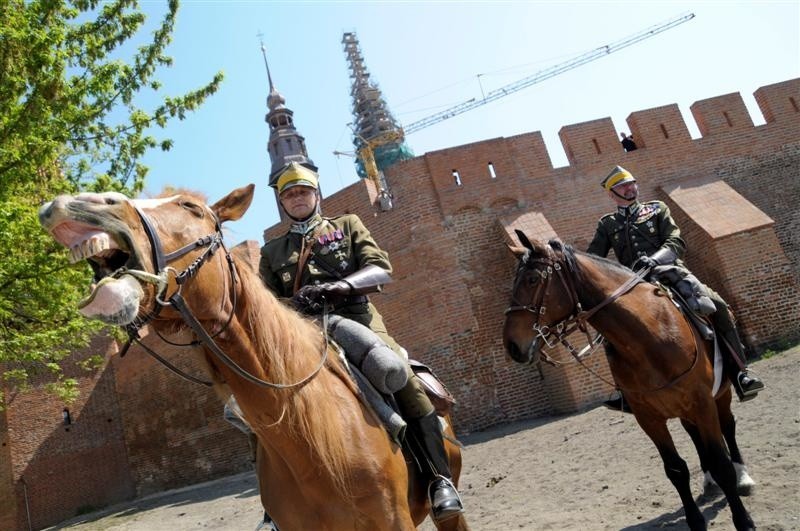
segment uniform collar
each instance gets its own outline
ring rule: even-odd
[[[635,201],[627,206],[617,206],[617,213],[621,216],[626,219],[634,217],[638,212],[641,207],[641,203],[639,201]]]
[[[297,221],[292,223],[289,230],[290,233],[296,233],[304,236],[308,234],[322,222],[322,216],[318,213],[314,214],[314,215],[303,221]]]

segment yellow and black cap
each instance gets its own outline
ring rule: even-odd
[[[605,190],[609,191],[616,186],[628,182],[636,182],[636,180],[630,172],[620,166],[615,166],[613,170],[605,177],[601,183],[601,185]]]
[[[306,186],[317,190],[319,185],[319,177],[317,173],[310,169],[296,162],[289,162],[278,175],[274,182],[273,187],[276,188],[279,194],[295,186]]]

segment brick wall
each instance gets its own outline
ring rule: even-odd
[[[12,525],[2,529],[36,529],[73,516],[79,512],[98,508],[133,495],[133,484],[129,471],[121,417],[115,392],[113,367],[106,365],[90,374],[66,371],[69,376],[78,377],[81,398],[68,407],[72,423],[66,426],[63,419],[64,405],[43,389],[48,379],[42,376],[29,391],[13,393],[7,398],[5,415],[7,423],[2,441],[10,448],[10,484],[5,484],[16,497],[16,516]],[[89,348],[90,352],[109,355],[113,346],[106,337],[97,337]]]
[[[559,133],[570,165],[554,169],[539,131],[444,149],[396,164],[385,173],[394,197],[394,210],[380,212],[373,183],[363,180],[324,199],[327,215],[357,213],[392,259],[395,281],[374,299],[394,337],[416,358],[431,365],[456,396],[455,425],[461,434],[500,423],[552,413],[565,413],[591,406],[609,394],[608,367],[601,351],[581,365],[530,367],[514,364],[503,351],[500,336],[516,261],[506,248],[516,227],[540,238],[556,237],[585,250],[598,219],[613,208],[598,183],[618,163],[636,174],[643,199],[660,198],[672,207],[689,245],[688,262],[696,274],[729,299],[741,321],[744,338],[755,350],[799,338],[800,208],[800,79],[762,87],[754,94],[767,123],[756,127],[737,93],[699,101],[690,108],[703,137],[692,140],[676,104],[632,112],[626,121],[640,149],[624,152],[611,119],[603,118],[563,127]],[[39,389],[14,398],[0,418],[0,529],[16,514],[16,527],[27,527],[22,481],[24,477],[39,526],[54,523],[85,508],[249,469],[246,438],[222,421],[222,402],[209,390],[182,380],[135,348],[90,377],[81,377],[82,401],[73,408],[78,420],[68,433],[61,423],[61,407]],[[205,370],[195,352],[167,348],[153,338],[145,338],[177,365],[198,376]],[[721,208],[736,212],[726,216],[736,228],[719,231],[714,228]],[[257,265],[259,243],[249,242],[243,248]],[[285,231],[285,226],[272,226],[264,232],[268,238]],[[569,360],[563,349],[553,352],[558,359]],[[53,493],[66,491],[70,494],[63,501]],[[738,212],[747,210],[750,217],[739,219]]]
[[[247,438],[223,419],[223,401],[209,388],[182,378],[156,361],[138,346],[133,346],[124,358],[114,357],[113,362],[117,375],[116,385],[120,411],[124,421],[124,433],[130,472],[137,496],[204,481],[251,469]],[[168,347],[156,334],[150,333],[143,338],[143,342],[179,369],[202,380],[210,381],[203,356],[198,347]],[[188,343],[188,335],[169,337],[170,342]]]
[[[12,458],[7,416],[7,410],[3,409],[0,413],[0,529],[14,529],[17,525],[17,516],[16,512],[17,502],[17,497],[12,467]]]

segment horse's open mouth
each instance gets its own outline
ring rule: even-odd
[[[91,301],[97,288],[103,280],[116,272],[121,268],[129,265],[132,257],[130,252],[122,248],[118,242],[107,232],[95,227],[76,221],[64,221],[51,229],[51,233],[54,239],[69,249],[69,259],[71,263],[76,263],[82,260],[87,260],[94,273],[90,296],[79,303],[79,307],[83,307]]]

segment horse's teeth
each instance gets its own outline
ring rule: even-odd
[[[75,246],[70,249],[69,256],[69,262],[72,264],[79,262],[83,257],[79,246]]]
[[[96,234],[70,249],[70,262],[75,263],[81,260],[94,256],[111,247],[109,235],[105,233]]]

